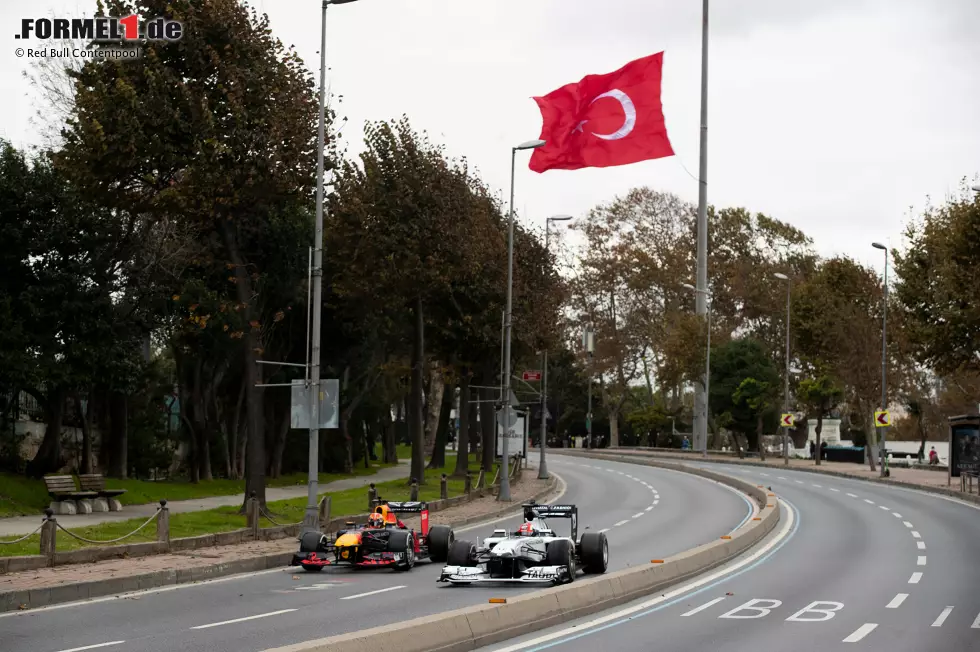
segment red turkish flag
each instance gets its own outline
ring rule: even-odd
[[[540,173],[550,169],[572,170],[588,167],[611,167],[674,155],[667,133],[661,99],[663,51],[631,62],[614,72],[601,75],[588,75],[578,82],[566,85],[542,97],[534,97],[542,113],[543,125],[540,138],[547,144],[533,151],[529,169]]]

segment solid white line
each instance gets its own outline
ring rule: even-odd
[[[843,639],[843,642],[852,643],[860,641],[874,630],[879,625],[869,623],[863,625],[845,639]]]
[[[855,494],[851,493],[847,493],[846,495],[853,498],[857,498],[858,496]]]
[[[628,519],[627,520],[623,520],[619,522],[615,523],[613,527],[618,527],[625,524],[629,522]]]
[[[911,576],[908,582],[910,584],[918,584],[924,574],[921,572],[914,572]]]
[[[931,627],[941,627],[953,609],[953,606],[946,607],[932,624]]]
[[[640,512],[638,513],[633,515],[631,518],[635,519],[643,516],[644,514],[644,512]]]
[[[387,592],[404,588],[407,586],[404,585],[398,585],[364,593],[352,595],[353,596],[346,596],[339,599],[346,600],[355,599],[368,596]]]
[[[688,617],[698,613],[705,610],[718,603],[724,600],[726,597],[719,597],[708,602],[696,608],[681,615],[681,617]]]
[[[886,608],[893,609],[899,608],[905,600],[909,594],[899,593],[886,606]]]
[[[224,625],[231,624],[278,615],[297,611],[297,609],[286,609],[282,610],[235,619],[213,623],[192,627],[189,629],[196,630],[205,629]]]
[[[114,641],[103,643],[68,649],[59,651],[60,652],[81,652],[81,651],[99,648],[125,643],[124,639],[119,641]]]
[[[650,505],[644,510],[647,511],[651,511],[654,507],[654,505]]]
[[[543,643],[564,637],[573,632],[580,632],[624,617],[637,612],[643,611],[715,581],[753,563],[782,542],[790,533],[796,518],[794,511],[785,502],[779,501],[786,509],[785,525],[773,539],[749,556],[728,567],[652,599],[580,624],[575,625],[520,643],[496,650],[495,652],[515,652],[534,647]]]
[[[911,533],[912,537],[917,539],[921,539],[921,536],[919,532],[913,530]]]
[[[914,527],[909,521],[903,521],[904,525],[908,528],[910,528],[910,529]]]
[[[876,504],[873,501],[869,499],[864,499],[865,502],[872,505]]]
[[[925,556],[918,556],[917,563],[918,566],[926,566],[927,562],[927,557]]]
[[[840,490],[836,488],[831,487],[830,490],[831,491],[836,492],[840,492]]]
[[[926,550],[926,546],[925,542],[921,541],[916,541],[918,549],[922,550]]]

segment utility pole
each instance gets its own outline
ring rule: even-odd
[[[697,290],[696,314],[703,317],[707,312],[707,229],[707,127],[708,107],[707,103],[708,79],[708,46],[709,0],[703,0],[702,15],[702,44],[700,132],[699,194],[697,224],[697,263],[696,286]],[[701,438],[703,449],[706,455],[707,441],[707,388],[708,380],[706,377],[704,383],[695,387],[695,424],[696,438]]]

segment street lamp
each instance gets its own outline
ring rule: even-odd
[[[509,448],[508,444],[511,415],[510,397],[511,379],[511,339],[512,317],[513,271],[514,219],[514,187],[516,156],[517,151],[522,150],[536,149],[545,145],[545,140],[530,140],[512,148],[510,196],[508,227],[508,256],[505,325],[505,344],[503,378],[504,382],[501,399],[502,407],[504,436],[502,438],[502,462],[504,466],[504,471],[501,475],[501,483],[497,501],[511,501],[509,482]]]
[[[709,409],[710,355],[711,302],[710,301],[710,294],[707,289],[702,290],[689,283],[683,283],[682,286],[696,293],[698,297],[704,296],[705,300],[705,310],[707,330],[706,345],[706,361],[704,381],[703,385],[704,389],[704,400],[702,404],[703,416],[700,422],[700,427],[696,437],[700,438],[702,442],[702,453],[704,458],[707,458],[708,434],[708,430],[707,426]]]
[[[773,277],[787,282],[786,325],[786,346],[785,365],[784,409],[787,414],[790,408],[789,379],[790,377],[790,333],[791,301],[791,279],[785,274],[776,272]],[[788,467],[788,426],[783,428],[783,439],[782,443],[783,451],[784,465]]]
[[[887,380],[886,376],[887,368],[887,312],[888,290],[888,248],[883,244],[874,241],[871,246],[884,252],[885,256],[885,263],[883,287],[883,310],[882,333],[882,386],[881,411],[887,410]],[[886,426],[880,428],[881,435],[879,443],[880,457],[880,477],[886,477]]]
[[[539,468],[538,479],[545,479],[549,478],[546,462],[547,413],[547,389],[548,367],[548,352],[546,344],[543,353],[543,368],[541,408],[541,437],[539,447]],[[551,223],[571,220],[573,216],[563,215],[557,215],[546,219],[545,248],[546,264],[550,264],[550,229]]]

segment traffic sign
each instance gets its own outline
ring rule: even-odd
[[[795,415],[792,413],[785,413],[781,415],[781,427],[795,427]]]
[[[522,377],[524,381],[540,381],[542,378],[542,371],[524,371]]]
[[[879,410],[881,411],[876,411],[874,415],[875,423],[876,427],[886,427],[891,425],[890,416],[889,411],[885,410]]]

